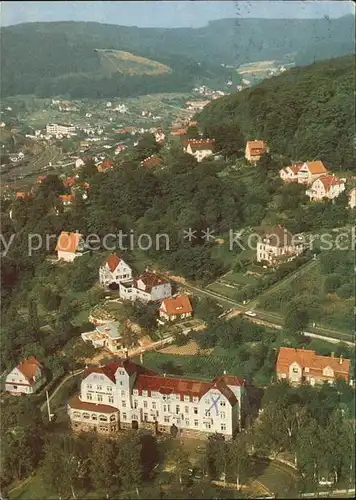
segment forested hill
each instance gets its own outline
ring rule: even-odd
[[[120,95],[122,85],[124,94],[134,89],[144,93],[160,86],[167,90],[175,90],[174,86],[192,86],[195,77],[201,75],[206,76],[211,71],[224,71],[220,64],[237,66],[243,63],[264,60],[282,60],[305,64],[320,59],[353,53],[354,47],[354,16],[345,16],[338,19],[239,19],[228,19],[213,21],[203,28],[176,28],[172,29],[127,27],[86,22],[29,23],[1,28],[2,80],[2,96],[33,92],[39,95],[54,95],[71,91],[77,97],[90,97],[99,91],[105,96],[112,94]],[[113,85],[118,75],[106,74],[99,53],[94,49],[120,50],[164,64],[173,70],[173,74],[150,75],[140,79],[140,75],[129,76],[121,75],[117,86]]]
[[[267,141],[272,152],[282,153],[294,160],[303,160],[319,158],[331,165],[336,172],[340,168],[355,168],[354,155],[354,127],[355,105],[354,100],[355,78],[355,61],[353,55],[319,62],[306,67],[295,68],[274,78],[266,80],[251,88],[222,98],[212,102],[198,115],[199,124],[207,134],[213,133],[217,125],[225,124],[233,130],[240,127],[247,139],[259,138]]]

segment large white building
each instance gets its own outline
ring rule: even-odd
[[[8,374],[5,383],[5,390],[13,395],[28,394],[34,394],[41,386],[45,381],[44,368],[42,364],[33,356],[25,359]]]
[[[46,124],[46,135],[63,136],[69,136],[75,133],[75,126],[71,124],[59,124],[54,123],[50,124]]]
[[[148,428],[157,433],[177,433],[183,437],[206,437],[214,433],[219,433],[230,439],[241,427],[241,408],[244,398],[244,380],[230,375],[222,375],[209,382],[165,376],[127,359],[113,362],[104,366],[87,369],[82,380],[80,394],[71,398],[68,404],[68,412],[73,430],[82,431],[95,431],[106,434],[112,434],[124,429]]]
[[[269,265],[275,267],[287,261],[291,261],[302,253],[304,249],[302,244],[296,240],[292,234],[284,228],[280,226],[269,229],[257,244],[256,251],[256,258],[257,262],[264,262]]]

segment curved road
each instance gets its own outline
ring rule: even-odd
[[[49,401],[51,401],[53,397],[57,394],[60,389],[67,381],[76,376],[84,372],[84,369],[80,369],[75,371],[68,375],[63,379],[61,381],[54,389],[50,395],[49,393]],[[40,406],[41,411],[45,410],[47,404],[47,400]]]

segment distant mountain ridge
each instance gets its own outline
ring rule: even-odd
[[[336,19],[288,20],[260,19],[227,19],[212,21],[204,28],[142,28],[83,22],[28,23],[1,28],[2,80],[2,96],[31,93],[52,95],[58,91],[64,93],[74,86],[82,87],[83,97],[86,93],[86,84],[90,90],[94,81],[106,76],[102,63],[102,57],[94,49],[122,51],[166,65],[178,74],[183,73],[181,80],[192,86],[196,77],[211,72],[217,72],[222,63],[237,66],[243,63],[271,59],[283,59],[288,54],[293,54],[296,64],[307,64],[316,60],[354,53],[354,19],[352,15]],[[162,77],[166,85],[172,85],[173,78],[163,74],[150,75],[148,87],[154,87]],[[124,69],[120,72],[122,77],[129,76],[130,72]],[[80,86],[77,80],[80,76]]]

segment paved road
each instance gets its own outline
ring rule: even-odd
[[[234,300],[223,297],[216,293],[208,290],[199,288],[185,282],[183,283],[179,280],[171,276],[168,276],[170,280],[174,281],[182,287],[192,291],[198,295],[208,297],[228,306],[233,306],[234,310],[230,316],[245,312],[253,308],[250,301],[246,306]],[[355,339],[353,334],[349,334],[347,333],[320,327],[315,327],[313,328],[309,328],[310,331],[304,333],[305,335],[324,340],[327,340],[333,343],[345,342],[347,345],[354,346],[355,344]],[[266,312],[254,308],[255,318],[250,318],[252,321],[259,322],[273,328],[282,329],[283,319],[278,313]]]
[[[67,381],[76,376],[84,372],[84,369],[79,369],[68,375],[63,379],[61,381],[52,391],[49,395],[49,401],[51,401],[53,397],[57,394],[60,389]],[[41,411],[45,411],[47,404],[47,399],[41,406]]]

